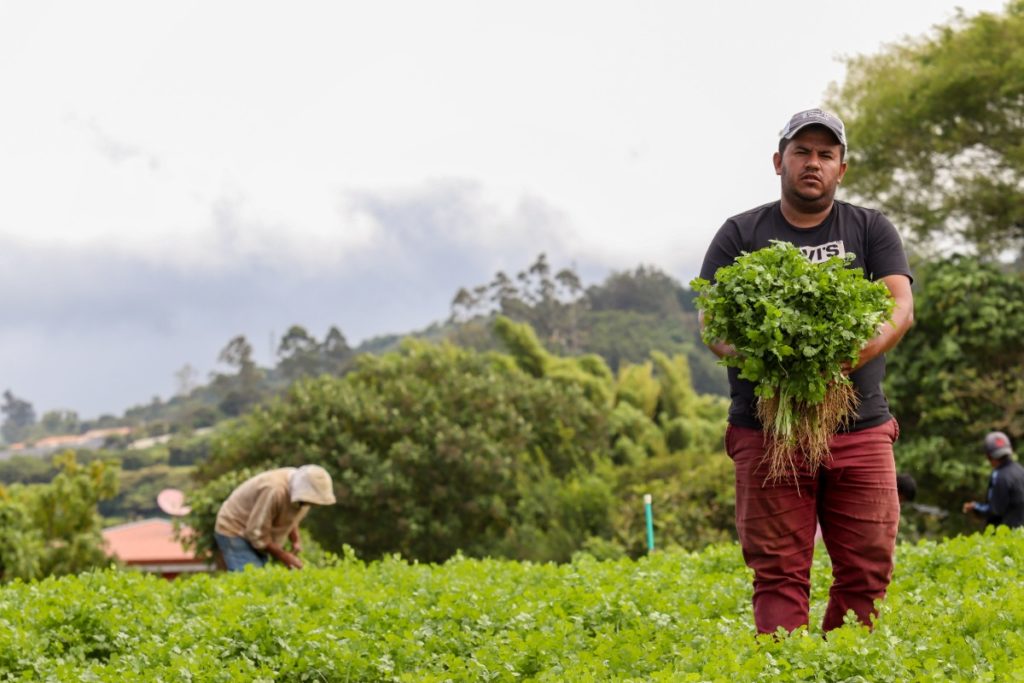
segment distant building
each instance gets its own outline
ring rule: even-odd
[[[0,454],[0,458],[4,458],[19,455],[44,456],[60,450],[71,449],[86,449],[95,450],[103,447],[109,437],[114,436],[124,436],[131,433],[132,429],[128,427],[100,429],[90,430],[82,434],[70,435],[48,436],[31,443],[25,442],[13,444]]]
[[[109,557],[115,557],[128,566],[159,574],[166,578],[173,578],[179,574],[214,571],[214,564],[197,559],[194,554],[183,549],[180,542],[175,539],[172,522],[162,518],[151,518],[145,520],[128,523],[104,529],[102,533],[105,543],[105,549]]]
[[[146,449],[156,445],[166,444],[176,435],[172,434],[165,434],[157,436],[138,439],[128,444],[127,449],[131,450],[142,449]],[[214,431],[212,427],[206,427],[197,429],[192,432],[192,436],[203,436]]]

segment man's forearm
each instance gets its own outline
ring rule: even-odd
[[[889,289],[895,303],[892,320],[882,325],[878,334],[861,349],[855,369],[863,366],[875,358],[889,351],[898,343],[913,324],[913,298],[909,280],[904,275],[887,276],[882,279]]]
[[[737,351],[733,345],[726,342],[719,341],[711,344],[706,344],[708,348],[720,358],[723,358],[737,355]]]

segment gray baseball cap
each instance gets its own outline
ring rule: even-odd
[[[825,127],[833,133],[845,150],[847,146],[844,123],[839,117],[832,113],[817,108],[799,112],[793,115],[786,125],[780,132],[780,138],[791,139],[802,129],[811,125],[820,125]]]
[[[1012,446],[1009,438],[1004,432],[994,431],[987,434],[984,441],[984,447],[988,456],[994,458],[1001,458],[1012,454]]]

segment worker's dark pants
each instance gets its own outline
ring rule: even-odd
[[[257,567],[263,567],[267,561],[267,556],[253,547],[246,538],[228,536],[215,532],[215,540],[219,548],[228,571],[243,571],[245,566],[250,565]]]
[[[736,523],[745,561],[754,572],[753,610],[756,628],[761,633],[772,633],[780,626],[790,631],[808,623],[810,580],[816,522],[820,522],[822,536],[832,561],[834,579],[822,626],[825,631],[840,627],[848,610],[852,610],[861,622],[869,625],[876,612],[874,601],[884,598],[892,574],[895,539],[900,517],[892,446],[899,432],[895,419],[882,425],[854,432],[837,434],[830,443],[831,457],[813,478],[805,468],[798,469],[797,477],[774,483],[766,482],[762,431],[729,425],[726,435],[726,448],[735,465],[736,499]]]

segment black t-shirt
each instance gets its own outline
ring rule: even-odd
[[[836,200],[828,217],[820,225],[810,228],[795,228],[784,218],[778,201],[764,205],[728,219],[718,231],[705,256],[699,276],[714,283],[718,268],[732,264],[737,256],[769,246],[773,239],[795,244],[813,262],[822,262],[831,257],[852,253],[856,256],[850,267],[862,269],[866,277],[873,280],[896,274],[912,277],[900,237],[891,222],[880,212]],[[885,356],[879,356],[850,375],[860,400],[856,418],[849,426],[850,432],[875,426],[890,420],[888,404],[882,389],[885,372]],[[738,377],[739,369],[730,367],[728,373],[732,401],[729,413],[729,423],[760,430],[761,425],[756,416],[754,384]]]

